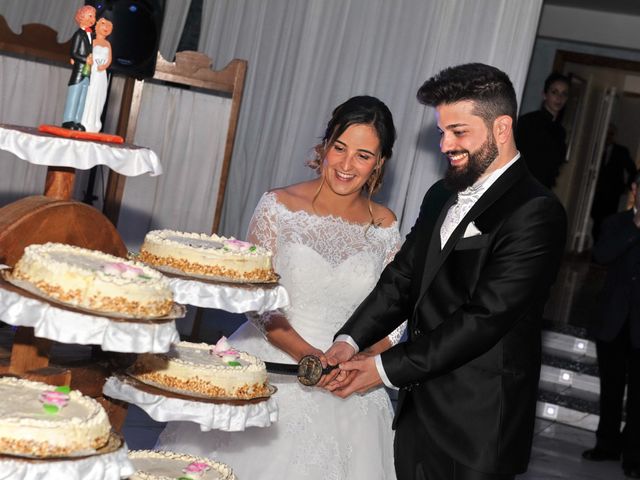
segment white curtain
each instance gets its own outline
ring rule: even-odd
[[[542,2],[537,0],[205,0],[200,50],[215,59],[215,68],[221,68],[234,57],[248,59],[249,68],[224,207],[221,231],[226,234],[244,235],[254,206],[264,190],[311,178],[313,173],[303,165],[312,147],[322,134],[332,108],[353,95],[370,94],[380,97],[392,110],[399,135],[380,199],[391,207],[401,220],[404,233],[413,225],[423,195],[429,186],[441,176],[445,165],[438,154],[432,111],[418,104],[415,95],[420,84],[444,67],[472,61],[492,64],[507,71],[520,95],[524,85]]]
[[[126,179],[118,229],[128,247],[137,251],[148,230],[168,228],[185,231],[211,232],[217,197],[231,103],[229,98],[201,92],[145,83],[135,139],[135,144],[151,148],[160,158],[164,171],[163,175],[156,177],[145,175]]]
[[[303,165],[322,133],[332,108],[354,94],[378,95],[392,109],[399,135],[379,199],[391,207],[400,218],[404,233],[412,226],[424,191],[443,174],[444,164],[439,155],[432,111],[417,103],[414,95],[425,79],[447,66],[473,61],[489,63],[507,71],[520,95],[523,89],[541,7],[540,0],[205,0],[199,49],[214,59],[214,68],[219,69],[235,58],[247,59],[249,67],[224,206],[221,234],[243,236],[253,209],[263,191],[313,177],[312,172]],[[220,148],[228,112],[223,100],[201,94],[201,98],[156,86],[146,89],[144,110],[139,122],[136,143],[157,148],[166,173],[159,179],[142,178],[128,179],[120,224],[128,243],[136,244],[145,228],[162,225],[207,231],[213,218],[212,189],[216,189],[210,154]],[[22,68],[8,72],[3,63],[0,75],[0,122],[31,125],[59,119],[68,74],[33,73]],[[44,21],[69,37],[74,30],[72,15],[81,0],[0,0],[0,11],[13,25]],[[188,7],[189,1],[168,0],[161,43],[167,49],[166,58],[172,58]],[[13,178],[20,162],[1,159],[0,194],[13,189],[16,182],[4,180],[6,174]],[[197,132],[215,132],[218,138],[194,140]],[[7,113],[4,105],[21,101],[16,115]],[[44,181],[32,180],[32,191],[40,192]],[[187,168],[196,173],[196,178],[183,176]],[[172,20],[167,24],[169,10],[174,12]],[[29,92],[21,88],[29,80]]]
[[[69,76],[69,69],[5,56],[0,56],[0,123],[20,125],[35,126],[45,123],[59,123],[63,114],[66,88]],[[46,173],[46,167],[32,165],[8,152],[0,150],[0,207],[25,196],[43,193]]]

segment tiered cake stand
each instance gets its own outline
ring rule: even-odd
[[[159,388],[145,384],[125,375],[119,375],[107,379],[103,391],[105,395],[136,405],[145,411],[150,417],[159,422],[175,421],[187,421],[197,423],[202,431],[218,430],[229,431],[242,431],[249,427],[267,427],[277,420],[278,412],[275,400],[271,395],[250,400],[204,398]],[[235,313],[258,312],[272,311],[289,306],[289,297],[283,286],[276,284],[252,284],[224,283],[203,278],[169,274],[165,272],[169,277],[176,301],[199,307],[219,309]]]
[[[98,400],[105,407],[115,432],[119,431],[126,414],[126,404],[103,397],[102,389],[105,379],[122,361],[122,353],[167,351],[179,338],[173,317],[158,320],[114,318],[76,310],[30,294],[2,280],[0,286],[0,319],[17,327],[9,363],[0,366],[0,373],[10,374],[55,385],[69,385]],[[123,175],[160,174],[161,168],[157,157],[151,150],[129,145],[106,145],[94,142],[67,139],[40,133],[31,128],[0,125],[0,148],[11,151],[24,161],[49,167],[43,196],[26,197],[0,209],[0,263],[12,268],[27,245],[54,241],[102,251],[125,258],[128,252],[115,228],[108,219],[92,207],[71,200],[76,168],[88,168],[97,164],[105,165]],[[45,459],[0,458],[0,469],[5,478],[40,479],[114,480],[133,474],[133,468],[127,457],[126,445],[116,433],[110,444],[101,451],[84,457]],[[89,362],[73,369],[49,366],[49,354],[54,341],[101,346],[102,362]],[[119,353],[102,353],[106,350]]]

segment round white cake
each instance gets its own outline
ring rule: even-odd
[[[237,480],[229,466],[206,458],[164,451],[136,450],[130,451],[128,455],[136,471],[128,480]]]
[[[11,274],[13,279],[28,283],[47,296],[68,304],[85,308],[99,312],[124,314],[136,317],[156,317],[168,314],[173,306],[173,295],[167,279],[159,272],[138,262],[134,262],[98,251],[57,243],[48,243],[41,245],[31,245],[26,248],[22,257],[15,265]]]
[[[216,398],[227,398],[248,399],[265,396],[269,393],[267,372],[264,362],[253,355],[235,350],[227,342],[223,336],[215,346],[202,343],[180,342],[172,346],[168,353],[160,354],[139,354],[131,370],[135,377],[147,382],[183,391]]]
[[[233,281],[260,282],[271,282],[277,279],[272,267],[272,256],[271,252],[262,247],[236,239],[198,233],[190,233],[167,230],[157,230],[147,233],[140,251],[140,260],[151,265],[169,267],[188,274],[194,274],[213,277],[217,279]]]
[[[22,455],[39,457],[62,456],[92,452],[106,444],[109,438],[111,427],[105,410],[98,402],[74,390],[68,391],[68,387],[56,387],[42,383],[9,377],[1,377],[0,382],[0,452],[6,454]]]

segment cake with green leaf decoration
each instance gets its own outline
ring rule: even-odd
[[[269,391],[266,368],[264,362],[255,356],[237,350],[230,346],[226,338],[222,337],[215,345],[182,341],[172,346],[169,352],[161,354],[139,354],[131,370],[132,374],[141,381],[174,390],[215,398],[251,399],[268,395]]]
[[[55,387],[44,383],[3,376],[0,380],[0,453],[14,455],[39,457],[66,456],[92,453],[107,443],[110,435],[111,427],[105,410],[98,402],[68,387]]]
[[[165,451],[135,450],[127,453],[136,471],[128,480],[237,480],[231,468],[225,464],[205,458]]]

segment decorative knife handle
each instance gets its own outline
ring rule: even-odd
[[[300,383],[307,386],[313,386],[317,384],[322,376],[323,375],[328,373],[338,366],[328,366],[323,368],[321,360],[317,357],[313,355],[306,355],[299,361],[297,377]]]

